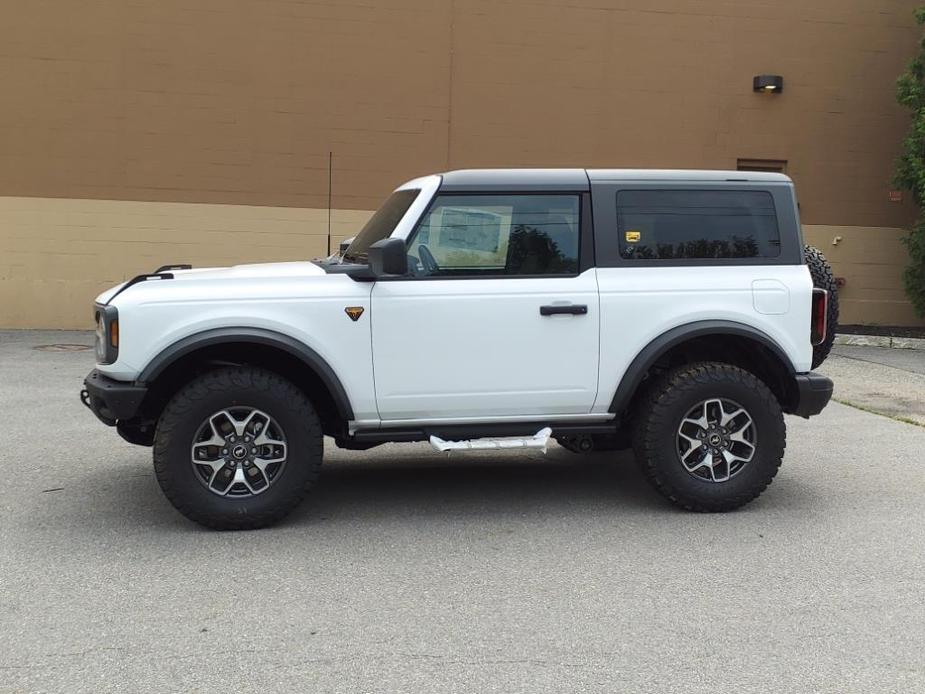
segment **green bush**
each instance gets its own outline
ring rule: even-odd
[[[898,161],[894,181],[898,186],[911,192],[919,210],[919,215],[909,234],[904,240],[910,256],[910,262],[904,272],[905,290],[919,316],[925,316],[925,216],[922,211],[925,206],[925,36],[920,42],[920,51],[910,62],[906,70],[897,80],[897,101],[911,111],[912,121],[908,132],[903,142],[903,149]],[[915,11],[915,18],[919,25],[925,24],[925,6]]]

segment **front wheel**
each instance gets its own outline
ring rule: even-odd
[[[322,459],[323,441],[319,419],[304,393],[291,383],[271,372],[254,368],[221,368],[202,375],[181,389],[171,400],[160,417],[154,439],[154,466],[157,479],[168,500],[184,515],[200,524],[217,529],[253,529],[272,524],[287,515],[300,501],[317,476]]]
[[[742,506],[759,496],[775,477],[781,463],[786,441],[785,425],[779,403],[766,384],[749,372],[730,364],[705,362],[678,368],[651,388],[636,415],[634,450],[645,477],[660,494],[685,510],[705,512],[729,511]]]

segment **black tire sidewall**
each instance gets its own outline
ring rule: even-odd
[[[236,370],[229,379],[231,385],[223,389],[197,387],[203,384],[194,382],[177,394],[162,416],[155,439],[154,457],[159,481],[167,496],[181,512],[195,520],[213,526],[263,524],[274,519],[296,504],[317,474],[322,454],[322,441],[316,415],[306,399],[291,385],[274,376],[269,376],[270,382],[259,386],[252,382],[254,374]],[[233,407],[252,407],[263,411],[275,420],[283,430],[287,444],[287,460],[279,475],[264,492],[243,498],[223,497],[209,490],[197,474],[191,462],[191,447],[195,434],[208,417],[221,410]],[[215,382],[216,374],[206,376]]]

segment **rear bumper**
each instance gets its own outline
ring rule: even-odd
[[[117,420],[125,420],[133,418],[137,414],[141,404],[147,392],[147,387],[127,382],[117,381],[106,376],[95,369],[89,373],[84,382],[84,388],[80,394],[80,399],[101,421],[110,426],[115,426]]]
[[[797,404],[792,413],[805,418],[818,414],[823,410],[830,400],[833,392],[833,383],[830,378],[817,373],[796,374],[795,381],[797,388],[798,399]]]

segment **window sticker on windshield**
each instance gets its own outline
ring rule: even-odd
[[[636,230],[627,230],[625,233],[625,239],[627,243],[636,243],[640,241],[641,237],[641,232]]]

